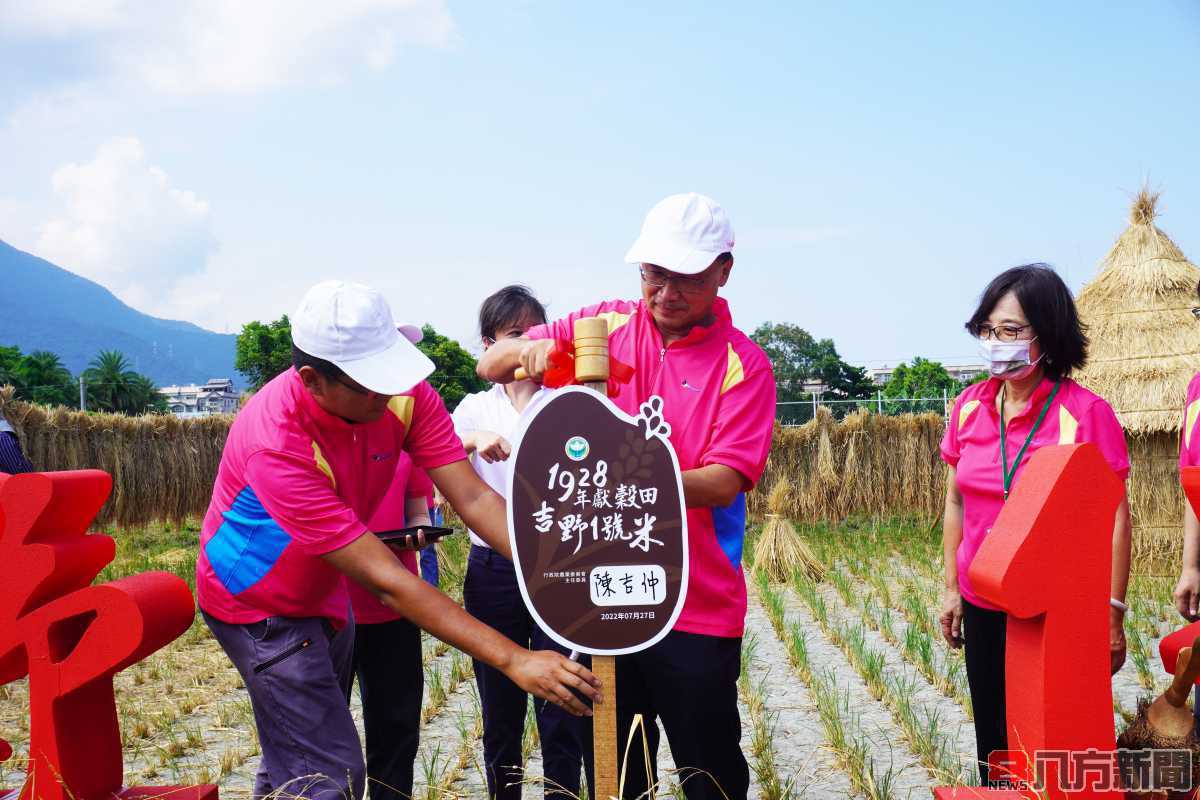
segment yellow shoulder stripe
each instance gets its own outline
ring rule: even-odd
[[[1200,418],[1200,400],[1195,400],[1187,407],[1185,429],[1185,445],[1190,447],[1190,443],[1198,418]]]
[[[318,444],[313,440],[312,447],[315,462],[318,469],[328,477],[335,491],[337,487],[335,478],[331,467],[325,458]]]
[[[740,358],[734,350],[731,343],[727,343],[727,369],[721,390],[722,395],[743,381],[745,377],[743,365]]]
[[[392,397],[388,404],[388,409],[407,427],[410,425],[414,407],[414,398],[410,395],[399,395]]]
[[[960,409],[958,421],[958,428],[960,431],[973,413],[981,404],[979,400],[971,400],[964,403]]]
[[[1058,443],[1060,445],[1074,444],[1076,441],[1078,422],[1064,405],[1060,405],[1059,416],[1060,437]]]
[[[627,323],[631,317],[630,314],[613,311],[608,311],[596,315],[598,318],[605,319],[608,327],[608,332],[610,336],[618,329]]]

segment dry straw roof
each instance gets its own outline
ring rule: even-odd
[[[1129,224],[1100,265],[1098,276],[1082,289],[1077,303],[1091,340],[1087,366],[1075,377],[1110,402],[1127,433],[1176,432],[1179,428],[1186,389],[1191,378],[1200,370],[1200,326],[1189,310],[1198,303],[1196,292],[1200,269],[1188,262],[1181,250],[1154,223],[1158,193],[1143,189],[1134,200]]]

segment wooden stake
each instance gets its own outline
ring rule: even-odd
[[[595,655],[592,659],[592,671],[602,683],[605,702],[595,707],[593,719],[594,776],[597,800],[611,800],[618,797],[618,766],[617,689],[615,657]],[[607,397],[609,370],[607,321],[601,318],[585,318],[574,321],[575,377],[585,387]]]
[[[596,800],[616,800],[619,780],[618,767],[617,693],[615,656],[597,656],[592,657],[592,671],[602,683],[605,701],[594,708],[593,725],[594,773]],[[607,397],[609,366],[607,321],[601,318],[583,318],[575,321],[573,330],[575,351],[575,379],[584,387]],[[526,380],[527,375],[522,367],[514,372],[514,380]]]

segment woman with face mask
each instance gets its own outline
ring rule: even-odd
[[[1108,463],[1123,481],[1128,477],[1129,463],[1124,434],[1109,403],[1070,379],[1070,372],[1085,365],[1088,341],[1069,290],[1059,276],[1046,264],[1031,264],[1009,269],[989,283],[965,328],[976,338],[991,377],[967,388],[955,401],[941,447],[942,459],[949,465],[943,529],[946,592],[940,622],[943,636],[951,647],[965,646],[965,661],[973,707],[981,780],[988,782],[988,754],[1007,749],[1005,698],[1005,613],[974,594],[966,571],[1031,457],[1040,447],[1087,442],[1097,445]],[[1115,673],[1125,660],[1124,601],[1128,579],[1131,529],[1127,502],[1122,500],[1114,521],[1110,624],[1111,671]]]

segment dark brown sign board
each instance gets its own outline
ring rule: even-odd
[[[642,404],[638,417],[627,415],[602,395],[581,387],[566,387],[554,393],[524,420],[517,436],[508,488],[509,533],[518,582],[527,607],[541,628],[563,647],[594,655],[616,655],[643,650],[670,632],[683,606],[688,580],[688,540],[681,474],[658,396]]]

